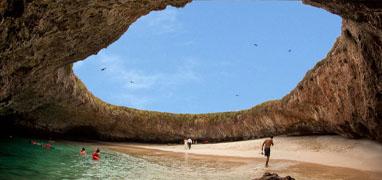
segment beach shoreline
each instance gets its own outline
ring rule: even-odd
[[[360,140],[348,139],[338,136],[301,136],[291,137],[282,136],[273,138],[276,146],[272,147],[270,165],[272,166],[275,160],[288,161],[294,161],[302,163],[309,163],[335,167],[347,168],[373,172],[382,173],[382,145],[372,141],[366,140]],[[220,158],[228,158],[248,159],[265,162],[264,156],[260,154],[261,150],[261,145],[264,139],[208,144],[193,144],[191,150],[186,150],[183,145],[144,144],[118,143],[105,143],[106,146],[117,151],[127,147],[134,148],[141,148],[151,150],[157,150],[167,152],[166,155],[171,155],[171,153],[190,154],[188,155],[216,156]]]

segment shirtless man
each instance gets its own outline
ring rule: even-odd
[[[268,139],[263,142],[261,151],[263,155],[263,151],[264,153],[264,154],[267,158],[266,162],[265,167],[268,167],[269,158],[270,156],[270,147],[274,145],[273,142],[273,136],[271,136],[270,139]]]

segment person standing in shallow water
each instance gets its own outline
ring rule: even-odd
[[[99,160],[100,158],[100,151],[98,147],[96,150],[92,155],[92,159],[95,160]]]
[[[80,155],[85,156],[86,154],[85,148],[82,148],[80,151]]]
[[[271,146],[275,145],[273,143],[273,136],[271,136],[270,139],[268,139],[263,142],[261,150],[262,153],[262,155],[264,151],[264,155],[267,157],[265,167],[268,167],[268,164],[270,156],[270,150]]]

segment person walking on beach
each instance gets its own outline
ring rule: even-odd
[[[187,149],[188,149],[188,146],[187,139],[184,139],[184,148]]]
[[[188,138],[187,143],[189,151],[191,148],[192,141],[191,138]]]
[[[270,150],[271,146],[273,146],[274,145],[273,140],[273,136],[271,136],[270,139],[265,140],[262,145],[261,151],[262,155],[264,151],[264,155],[267,157],[265,167],[268,167],[268,164],[270,156]]]

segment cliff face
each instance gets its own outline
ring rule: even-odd
[[[350,137],[365,137],[382,141],[382,65],[382,3],[377,1],[328,1],[306,0],[305,3],[326,9],[331,12],[339,15],[343,17],[342,28],[342,33],[325,59],[320,62],[313,68],[290,94],[283,98],[283,101],[291,107],[297,104],[309,104],[315,111],[313,116],[320,120],[325,122],[326,126],[333,132]]]
[[[178,114],[144,111],[110,105],[93,96],[72,72],[72,63],[96,53],[119,38],[135,20],[151,11],[164,9],[168,5],[179,7],[186,5],[191,0],[130,1],[126,0],[106,1],[97,0],[93,1],[66,1],[2,0],[0,4],[0,115],[3,127],[17,127],[40,132],[69,135],[85,136],[108,140],[159,141],[163,142],[176,141],[187,136],[216,141],[245,139],[282,134],[322,134],[335,133],[353,138],[364,137],[382,142],[382,3],[375,1],[351,1],[341,0],[331,1],[305,0],[304,3],[323,8],[343,17],[342,33],[327,56],[312,69],[290,94],[277,101],[267,102],[247,110],[236,112],[205,114]]]

